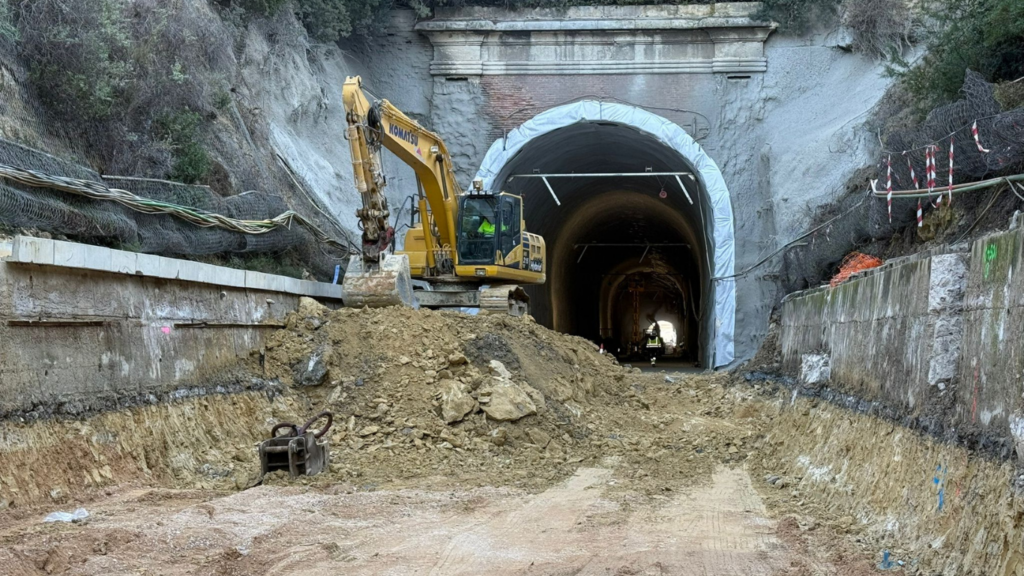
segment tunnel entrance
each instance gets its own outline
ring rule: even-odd
[[[580,335],[624,355],[643,340],[643,333],[655,323],[669,324],[677,338],[676,346],[666,346],[666,354],[707,367],[724,365],[732,360],[732,326],[715,321],[719,308],[712,279],[717,273],[714,229],[718,207],[706,188],[707,165],[699,166],[675,146],[623,116],[595,114],[562,123],[552,123],[549,110],[492,147],[479,174],[489,188],[523,195],[528,228],[546,237],[549,259],[547,285],[530,288],[532,313],[539,322],[560,331]],[[602,109],[627,108],[675,128],[695,149],[700,149],[677,125],[633,107],[602,104]],[[720,182],[721,176],[711,159],[703,156]],[[540,178],[544,175],[587,174],[583,176]],[[731,243],[731,206],[728,219]]]

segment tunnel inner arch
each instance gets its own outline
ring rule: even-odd
[[[546,111],[492,145],[478,174],[489,189],[523,194],[528,227],[546,238],[550,255],[547,285],[532,290],[534,316],[544,325],[614,345],[634,338],[638,324],[645,328],[657,321],[672,323],[679,333],[681,354],[710,367],[732,362],[732,320],[735,310],[731,281],[713,281],[713,277],[732,275],[732,217],[727,190],[716,165],[681,128],[662,118],[627,105],[581,102]],[[688,172],[691,176],[681,178],[686,194],[673,176],[580,177],[549,179],[559,200],[555,201],[542,180],[522,175],[585,173],[644,173],[648,172]]]

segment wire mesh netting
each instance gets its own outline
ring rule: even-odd
[[[899,190],[924,189],[928,188],[928,173],[925,153],[930,149],[934,155],[934,181],[937,194],[949,185],[950,147],[953,146],[953,184],[968,182],[1017,170],[1024,164],[1024,108],[1002,112],[994,94],[994,85],[975,72],[967,71],[962,90],[963,98],[957,102],[934,109],[922,123],[912,128],[891,133],[884,141],[886,150],[879,165],[879,182],[886,183],[887,163],[891,157],[893,188]],[[978,130],[978,141],[987,152],[980,150],[973,133],[975,122]],[[911,173],[911,165],[919,185],[915,186]]]
[[[322,280],[330,280],[337,265],[343,265],[345,254],[325,248],[309,231],[300,226],[280,228],[261,234],[248,234],[215,227],[200,227],[169,214],[143,214],[113,202],[99,201],[52,189],[15,185],[8,181],[0,181],[0,225],[10,229],[31,229],[69,237],[79,241],[133,249],[146,253],[180,257],[250,254],[279,254],[291,251],[313,275]],[[252,190],[231,197],[220,197],[207,187],[149,179],[101,176],[86,167],[0,138],[0,164],[47,174],[95,182],[110,188],[125,190],[140,197],[243,220],[266,220],[287,212],[290,206],[278,195]]]

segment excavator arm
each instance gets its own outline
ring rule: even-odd
[[[362,197],[362,206],[357,212],[363,232],[364,261],[376,262],[394,239],[394,231],[388,224],[389,213],[384,190],[387,182],[382,169],[380,151],[382,145],[414,170],[423,190],[418,205],[424,222],[427,267],[436,268],[439,260],[447,260],[454,264],[457,257],[456,244],[456,218],[461,191],[454,176],[449,152],[440,137],[426,129],[385,100],[371,103],[362,87],[360,77],[348,77],[342,89],[348,127],[346,135],[349,140],[356,186]]]

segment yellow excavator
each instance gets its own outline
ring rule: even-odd
[[[362,232],[362,256],[352,256],[342,285],[347,306],[382,307],[396,305],[479,308],[518,316],[528,312],[528,298],[521,286],[546,282],[546,250],[543,238],[526,230],[521,197],[503,192],[495,193],[483,189],[482,180],[476,179],[468,192],[463,192],[456,181],[449,152],[439,136],[427,130],[385,100],[369,100],[359,77],[349,77],[342,88],[348,126],[345,137],[349,141],[356,187],[363,200],[357,212]],[[394,251],[395,229],[389,222],[391,215],[384,192],[386,181],[380,155],[383,146],[415,171],[419,188],[416,206],[401,250]]]

